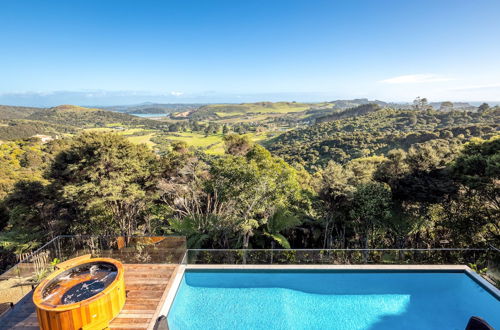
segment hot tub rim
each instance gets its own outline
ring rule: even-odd
[[[100,298],[115,288],[115,284],[121,280],[124,276],[124,268],[122,263],[116,259],[108,258],[89,258],[77,262],[66,268],[59,269],[53,272],[40,283],[35,289],[33,293],[33,301],[37,308],[47,311],[51,311],[60,312],[72,310],[88,304]],[[117,275],[115,278],[104,290],[89,298],[75,303],[62,305],[57,305],[53,307],[42,305],[43,298],[42,297],[42,292],[45,286],[61,273],[72,268],[88,263],[92,263],[95,262],[105,262],[113,264],[117,269]]]

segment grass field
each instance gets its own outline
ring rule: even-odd
[[[138,144],[143,143],[151,147],[152,147],[156,144],[150,140],[152,139],[150,138],[154,137],[155,133],[151,133],[146,135],[131,136],[127,136],[127,139],[132,142]]]
[[[243,116],[246,114],[243,112],[215,112],[216,115],[221,118],[237,116]]]
[[[206,135],[198,133],[190,132],[181,132],[177,133],[173,133],[170,135],[166,135],[167,139],[174,141],[182,141],[191,146],[198,148],[205,149],[209,153],[223,153],[223,135],[221,134],[205,136]]]
[[[203,110],[211,112],[222,118],[229,116],[235,116],[249,114],[281,113],[299,112],[307,110],[311,107],[309,104],[289,102],[277,102],[273,103],[269,102],[259,102],[255,103],[231,104],[216,104],[208,105],[202,108]]]
[[[220,117],[222,118],[217,121],[219,123],[227,123],[231,124],[249,122],[263,122],[271,118],[276,117],[281,115],[267,113],[269,114],[246,114],[242,116],[232,117],[228,115],[229,116]]]
[[[211,154],[220,154],[224,153],[223,135],[219,134],[206,136],[202,134],[190,132],[182,132],[178,133],[174,133],[165,137],[168,139],[174,141],[182,141],[193,147],[198,148],[204,149],[206,153]],[[270,132],[263,132],[261,133],[250,133],[246,135],[253,141],[258,142],[267,139],[274,133]]]
[[[138,144],[142,143],[154,148],[156,144],[150,140],[158,134],[162,134],[167,140],[174,141],[183,141],[189,146],[201,149],[210,154],[224,154],[223,134],[216,134],[207,136],[203,133],[189,132],[177,132],[164,135],[159,131],[151,130],[147,130],[139,128],[132,128],[118,129],[110,127],[101,127],[99,128],[93,128],[85,129],[85,131],[100,132],[113,132],[117,134],[122,135],[132,142]],[[247,134],[253,141],[258,142],[269,138],[280,133],[278,132],[261,132],[257,133],[251,133]],[[117,124],[116,126],[121,126]]]
[[[90,128],[84,129],[84,131],[101,132],[113,132],[120,135],[127,135],[136,134],[140,132],[144,132],[149,131],[141,128],[133,128],[117,129],[109,127],[101,127],[97,128]]]
[[[112,132],[124,136],[130,141],[137,144],[144,143],[151,147],[152,147],[156,144],[150,140],[155,136],[156,132],[151,130],[147,130],[139,128],[121,129],[116,129],[109,127],[102,127],[100,128],[94,128],[84,129],[84,131],[99,132]],[[133,135],[140,133],[142,135]],[[120,125],[115,125],[118,126]]]

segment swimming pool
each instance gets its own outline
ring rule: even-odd
[[[183,277],[168,315],[169,329],[450,329],[464,329],[470,316],[481,316],[496,328],[500,328],[500,301],[494,292],[490,292],[463,271],[438,272],[434,271],[355,271],[333,270],[243,270],[187,269]]]

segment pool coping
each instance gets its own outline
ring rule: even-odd
[[[386,271],[441,272],[462,272],[467,275],[475,282],[482,287],[498,300],[500,301],[500,290],[486,280],[466,265],[250,265],[228,264],[221,265],[201,264],[188,264],[186,265],[180,265],[167,295],[165,302],[160,311],[159,315],[168,316],[171,307],[181,283],[183,277],[186,270],[279,270],[317,270],[372,271]]]

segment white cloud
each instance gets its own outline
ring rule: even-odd
[[[453,79],[434,74],[413,74],[411,75],[404,75],[390,78],[379,81],[380,83],[393,84],[414,84],[427,83],[440,82],[449,81]]]
[[[178,91],[172,91],[171,90],[170,95],[175,96],[181,96],[185,93]]]

